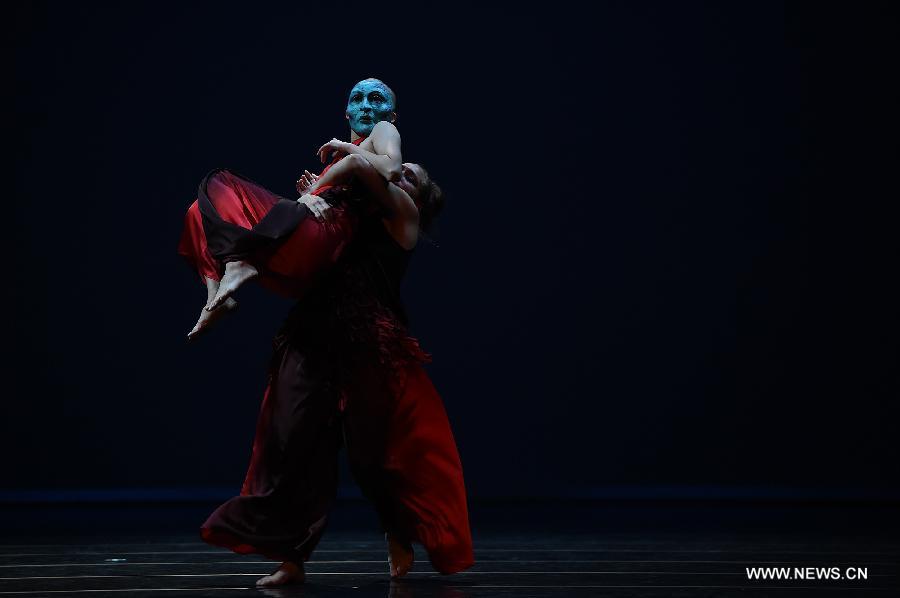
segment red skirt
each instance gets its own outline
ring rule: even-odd
[[[284,296],[300,298],[320,274],[335,263],[353,236],[357,219],[354,213],[344,205],[333,208],[335,219],[330,223],[319,222],[309,214],[295,218],[296,225],[274,237],[246,258],[260,271],[258,282],[270,290]],[[283,207],[289,200],[240,175],[225,169],[217,169],[205,178],[201,186],[217,216],[226,223],[247,231],[255,230],[276,206]],[[205,278],[220,280],[224,272],[224,262],[212,253],[198,200],[194,200],[188,209],[185,218],[183,231],[178,246],[178,251],[198,274],[201,283],[206,284]]]
[[[274,560],[307,561],[324,533],[337,490],[339,449],[345,446],[352,475],[366,497],[373,503],[383,530],[422,545],[433,568],[444,575],[462,571],[475,564],[462,465],[442,400],[420,363],[406,362],[391,380],[385,380],[383,364],[374,359],[355,368],[353,377],[338,388],[328,383],[333,380],[332,361],[325,356],[315,337],[278,335],[260,411],[249,466],[239,494],[218,507],[201,526],[201,537],[207,542],[242,554],[257,553]]]

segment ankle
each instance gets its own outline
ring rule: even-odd
[[[411,547],[411,541],[410,541],[402,536],[389,532],[385,532],[385,537],[387,541],[391,544],[398,545],[408,551]]]
[[[284,561],[280,567],[292,573],[296,573],[302,571],[303,567],[302,563],[298,563],[293,561]]]
[[[221,281],[209,277],[205,277],[205,281],[208,295],[211,299],[215,295],[218,290]]]

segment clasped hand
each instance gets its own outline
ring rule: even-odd
[[[301,194],[305,194],[314,183],[318,180],[319,176],[309,172],[308,170],[304,170],[303,175],[295,182],[296,191]]]
[[[296,201],[307,206],[317,220],[321,222],[326,222],[330,223],[334,221],[333,209],[331,205],[321,198],[315,195],[305,194]]]
[[[352,145],[346,142],[333,138],[332,140],[322,145],[317,152],[321,162],[326,164],[326,158],[331,154],[331,160],[345,156],[349,153],[347,146]]]

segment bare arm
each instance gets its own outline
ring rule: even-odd
[[[401,188],[385,180],[376,168],[360,154],[352,154],[345,157],[335,164],[314,185],[317,189],[320,184],[347,184],[353,182],[359,185],[377,202],[384,208],[386,214],[383,219],[390,234],[404,247],[410,249],[415,246],[418,233],[418,210],[412,198]]]
[[[316,179],[305,191],[306,194],[312,194],[320,188],[325,186],[349,184],[353,181],[354,175],[354,171],[359,165],[353,164],[354,160],[347,160],[346,156],[334,164],[323,174]]]
[[[319,150],[320,156],[324,160],[324,154],[330,151],[336,151],[350,155],[360,155],[368,161],[386,181],[394,181],[398,180],[402,172],[401,138],[397,129],[393,124],[387,121],[380,121],[375,126],[371,134],[365,142],[371,141],[372,152],[353,144],[335,139],[323,145]]]

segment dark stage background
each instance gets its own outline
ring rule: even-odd
[[[379,76],[396,89],[405,160],[422,162],[449,195],[436,246],[421,244],[404,288],[415,332],[436,359],[428,369],[446,402],[472,496],[897,496],[896,305],[883,280],[897,276],[874,213],[854,213],[851,197],[843,227],[832,234],[818,230],[810,181],[826,173],[818,140],[853,129],[818,103],[810,78],[826,34],[806,9],[787,14],[781,3],[604,3],[592,9],[447,5],[443,8],[387,5],[196,3],[99,4],[27,2],[8,16],[15,32],[4,43],[12,62],[13,186],[5,201],[15,218],[4,234],[14,249],[6,263],[7,324],[2,434],[4,496],[74,489],[236,493],[245,473],[273,334],[291,303],[249,286],[239,296],[241,311],[193,346],[184,340],[205,300],[205,290],[175,251],[184,216],[204,173],[226,165],[285,195],[304,168],[320,168],[313,151],[332,136],[348,138],[343,110],[350,87],[364,76]],[[858,167],[888,144],[872,131],[847,164]],[[355,492],[345,470],[343,493]],[[855,114],[864,130],[872,116]],[[860,82],[872,65],[859,63]]]

